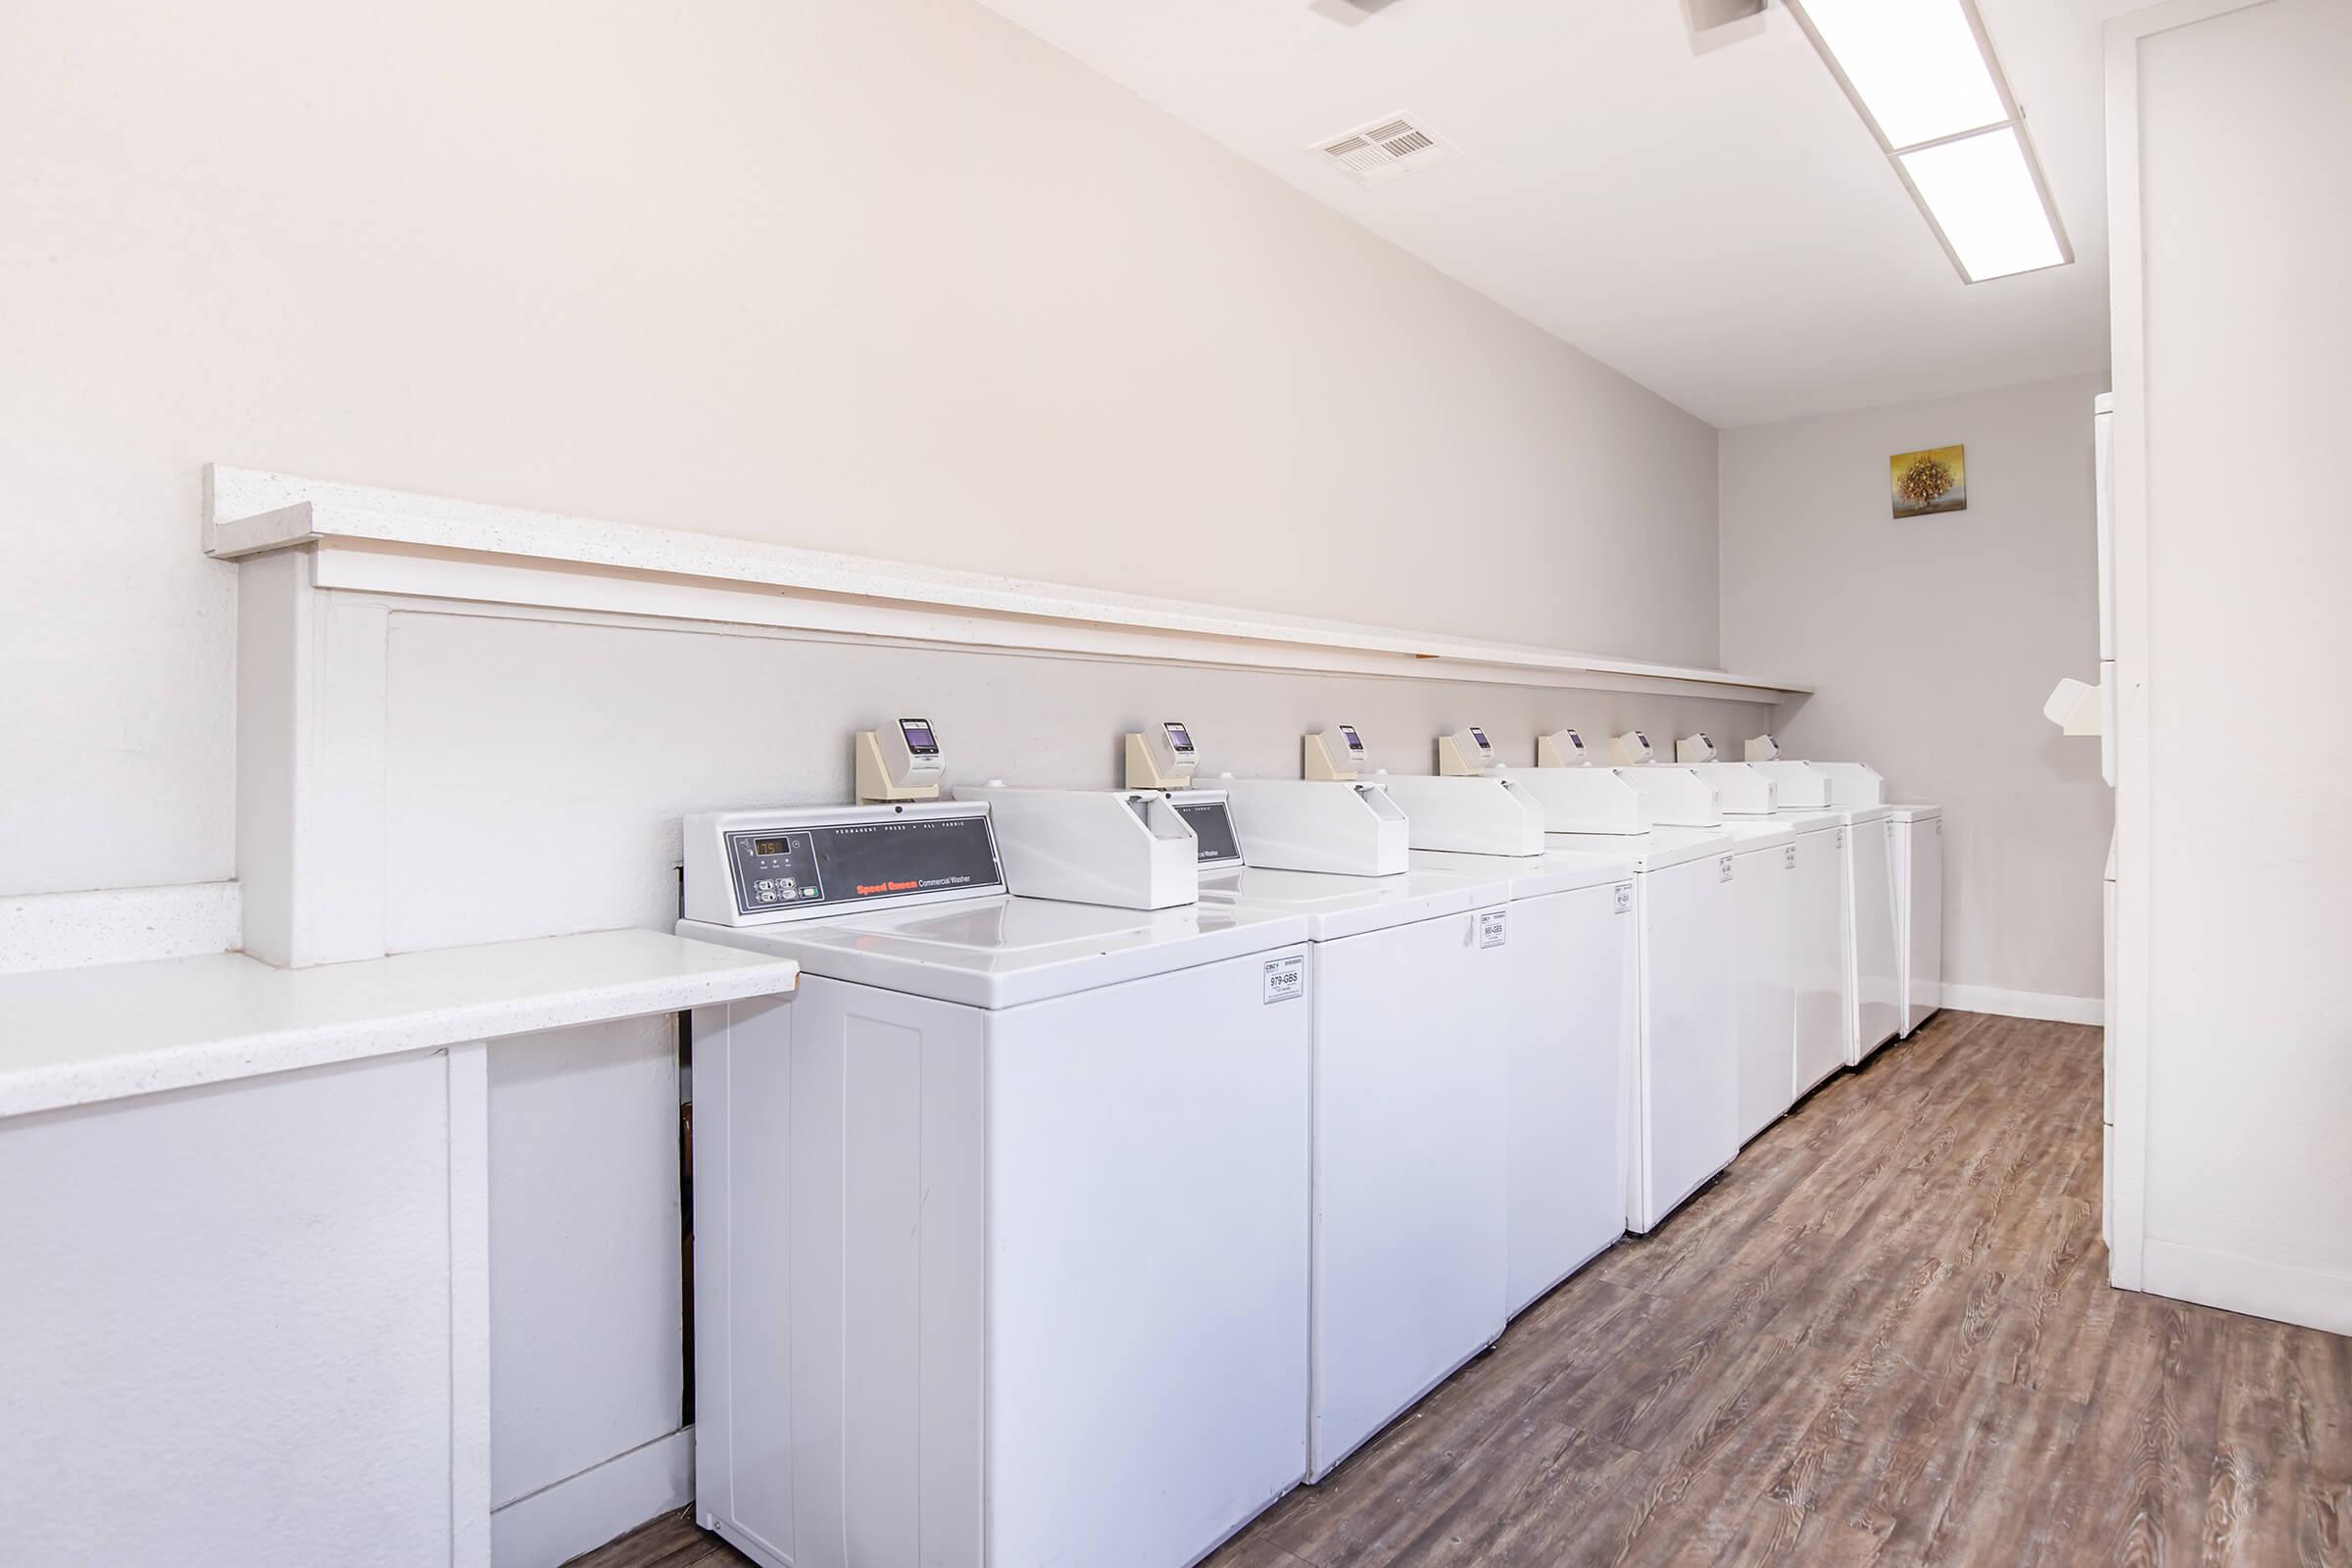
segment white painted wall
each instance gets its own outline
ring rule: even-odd
[[[1534,734],[1569,723],[1595,737],[1629,728],[1737,731],[1761,706],[1592,692],[1310,676],[856,644],[715,627],[646,628],[404,609],[392,614],[387,679],[386,933],[393,950],[624,925],[662,926],[676,917],[680,820],[685,811],[741,806],[841,802],[854,794],[849,735],[904,711],[933,718],[949,749],[952,784],[1000,777],[1018,783],[1107,787],[1118,783],[1122,734],[1171,716],[1187,720],[1203,751],[1202,774],[1298,777],[1299,734],[1333,721],[1356,722],[1379,767],[1432,773],[1436,735],[1480,722],[1512,764],[1532,764]]]
[[[1804,670],[1819,692],[1783,709],[1776,721],[1788,754],[1867,761],[1886,776],[1891,796],[1944,806],[1944,975],[1947,985],[2072,1000],[2091,1018],[2102,991],[2101,881],[2112,817],[2095,740],[2064,739],[2039,710],[2060,676],[2096,680],[2098,662],[2092,403],[2105,377],[2075,378],[1722,432],[1722,647],[1734,662]],[[1890,521],[1887,463],[1893,453],[1965,442],[1970,508],[1930,519]]]
[[[2336,0],[2274,0],[2241,8],[2170,6],[2119,24],[2111,67],[2111,166],[2137,181],[2138,245],[2117,244],[2117,548],[2120,672],[2127,697],[2120,757],[2119,991],[2127,1004],[2118,1043],[2118,1227],[2140,1220],[2144,1269],[2124,1284],[2352,1333],[2352,1143],[2343,1133],[2352,1095],[2352,1004],[2342,971],[2352,941],[2339,784],[2352,770],[2342,681],[2352,651],[2344,599],[2352,556],[2339,456],[2352,410],[2342,368],[2352,360],[2352,299],[2344,287],[2352,214],[2335,194],[2352,125],[2352,10]],[[2132,1249],[2118,1237],[2119,1278]]]
[[[359,9],[267,0],[199,9],[24,0],[0,56],[1,459],[10,474],[10,567],[0,584],[0,733],[39,737],[40,766],[0,768],[0,894],[222,879],[230,874],[232,571],[195,554],[199,466],[209,460],[942,564],[1706,664],[1715,655],[1713,435],[1707,426],[1449,280],[966,0],[715,0],[690,7],[419,4]]]

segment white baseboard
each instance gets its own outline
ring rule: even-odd
[[[2092,1025],[2104,1024],[2104,1002],[2102,998],[2038,993],[1946,982],[1940,986],[1940,1004],[1948,1009],[2032,1019]]]
[[[686,1506],[692,1496],[692,1428],[688,1426],[495,1509],[491,1516],[493,1568],[552,1568],[610,1542],[663,1513]]]
[[[241,941],[241,897],[234,881],[0,897],[0,974],[203,956],[236,950]]]
[[[2141,1289],[2149,1293],[2340,1335],[2352,1334],[2352,1276],[2255,1259],[2150,1238],[2144,1243]]]

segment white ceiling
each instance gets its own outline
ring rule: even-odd
[[[1682,0],[983,0],[992,8],[1422,259],[1711,422],[1729,426],[2096,370],[2107,365],[2100,27],[2110,0],[1979,0],[1987,29],[2026,118],[2078,260],[2064,269],[1965,286],[1851,106],[1781,6],[1728,46],[1694,50]],[[1319,140],[1400,111],[1418,118],[1458,149],[1450,162],[1372,189],[1359,188],[1310,149]]]

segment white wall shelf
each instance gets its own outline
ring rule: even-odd
[[[313,549],[315,586],[835,632],[934,644],[1271,669],[1653,693],[1772,704],[1808,692],[1810,687],[1704,669],[1162,599],[634,524],[574,517],[216,466],[208,468],[205,553],[231,561],[300,546]]]

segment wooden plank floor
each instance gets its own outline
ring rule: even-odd
[[[1623,1242],[1523,1315],[1492,1352],[1464,1369],[1320,1485],[1294,1492],[1208,1560],[1208,1568],[1373,1568],[1377,1565],[1872,1564],[2352,1564],[2352,1340],[2110,1290],[2100,1239],[2099,1033],[2089,1028],[1950,1013],[1816,1093],[1650,1238]],[[677,1515],[581,1560],[595,1568],[717,1568],[745,1560]]]

